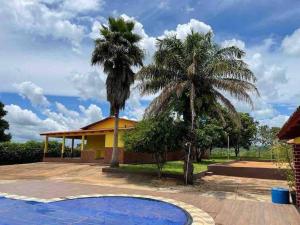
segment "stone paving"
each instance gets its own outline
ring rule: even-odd
[[[197,180],[195,185],[186,187],[182,183],[182,181],[174,179],[164,179],[160,180],[155,177],[149,176],[108,174],[101,171],[103,166],[95,164],[61,163],[35,163],[31,164],[24,164],[18,165],[0,166],[0,179],[3,183],[9,180],[42,180],[61,181],[88,184],[101,185],[115,187],[115,186],[143,190],[156,190],[170,192],[187,192],[199,194],[205,196],[215,197],[225,199],[245,200],[271,202],[270,193],[270,189],[274,186],[287,187],[287,183],[284,181],[234,177],[222,176],[206,176],[199,180]]]
[[[226,224],[230,225],[239,224],[245,225],[250,224],[276,224],[280,225],[289,224],[293,224],[298,225],[300,220],[299,212],[291,205],[278,205],[270,203],[269,190],[271,186],[286,186],[285,182],[281,181],[263,180],[231,177],[213,176],[207,176],[200,180],[193,186],[185,187],[180,181],[172,179],[166,179],[160,180],[150,177],[131,175],[126,176],[108,175],[101,172],[101,166],[90,164],[43,163],[5,166],[0,166],[0,192],[12,195],[24,196],[44,199],[63,198],[70,196],[104,194],[112,194],[149,195],[160,198],[166,198],[181,202],[195,207],[207,213],[214,219],[216,224]]]

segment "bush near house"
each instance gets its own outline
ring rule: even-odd
[[[156,162],[158,177],[161,177],[163,168],[166,162],[166,156],[167,152],[175,151],[182,148],[183,141],[181,139],[185,131],[183,124],[179,121],[173,121],[175,120],[167,114],[143,120],[137,124],[137,126],[132,130],[125,133],[124,138],[125,149],[128,151],[149,153],[152,154]]]
[[[6,142],[0,143],[0,165],[16,164],[23,163],[27,163],[38,162],[42,161],[44,152],[44,142],[29,141],[24,143]],[[50,157],[61,157],[61,151],[62,143],[55,141],[49,141],[48,145],[48,149],[47,156]],[[80,150],[75,148],[72,155],[70,147],[65,147],[64,157],[80,157]]]
[[[41,142],[29,141],[25,143],[20,143],[8,142],[0,143],[0,164],[2,165],[9,164],[26,163],[37,162],[42,160],[43,154],[43,143]]]

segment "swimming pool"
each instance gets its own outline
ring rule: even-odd
[[[51,225],[66,224],[94,225],[98,224],[105,225],[164,225],[189,225],[192,221],[190,215],[183,209],[169,203],[153,199],[132,197],[114,196],[107,196],[105,197],[83,198],[45,203],[30,201],[25,201],[6,198],[0,198],[0,224],[3,225]]]

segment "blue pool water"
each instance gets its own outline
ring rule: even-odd
[[[171,204],[164,202],[148,199],[128,197],[122,197],[114,196],[112,197],[84,198],[81,199],[67,200],[49,203],[27,202],[29,201],[16,200],[4,198],[0,198],[0,224],[3,225],[72,225],[94,225],[98,224],[103,225],[184,225],[189,224],[189,216],[185,211]]]

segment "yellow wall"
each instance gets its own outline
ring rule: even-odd
[[[105,135],[99,135],[95,136],[87,136],[87,141],[85,147],[86,150],[93,150],[105,147]]]
[[[294,138],[294,144],[300,144],[300,137],[296,137],[298,138]]]
[[[105,153],[104,149],[103,149],[105,146],[105,135],[99,135],[95,136],[87,136],[87,139],[86,144],[84,148],[86,150],[92,150],[96,151],[96,159],[99,158],[103,158]]]
[[[104,157],[105,152],[102,148],[106,147],[107,148],[112,148],[113,146],[113,131],[111,131],[103,133],[103,135],[88,135],[86,136],[87,140],[85,147],[84,145],[84,150],[95,150],[96,152],[96,158],[99,158]],[[110,118],[108,119],[103,121],[90,127],[89,129],[91,130],[104,129],[113,129],[114,127],[114,118]],[[122,119],[120,117],[119,124],[119,128],[134,127],[136,124],[136,122]],[[119,130],[118,137],[118,147],[122,148],[123,147],[124,147],[123,139],[122,137],[125,131]]]
[[[93,130],[100,129],[113,129],[114,127],[114,118],[110,118],[108,119],[103,121],[88,128],[89,129]],[[122,119],[121,117],[119,120],[119,128],[121,128],[132,127],[136,125],[136,122]]]
[[[113,134],[114,136],[113,132],[108,132],[110,133],[106,133],[105,138],[105,147],[113,147]],[[118,136],[118,147],[124,147],[124,145],[122,137],[124,132],[123,131],[119,131]]]

